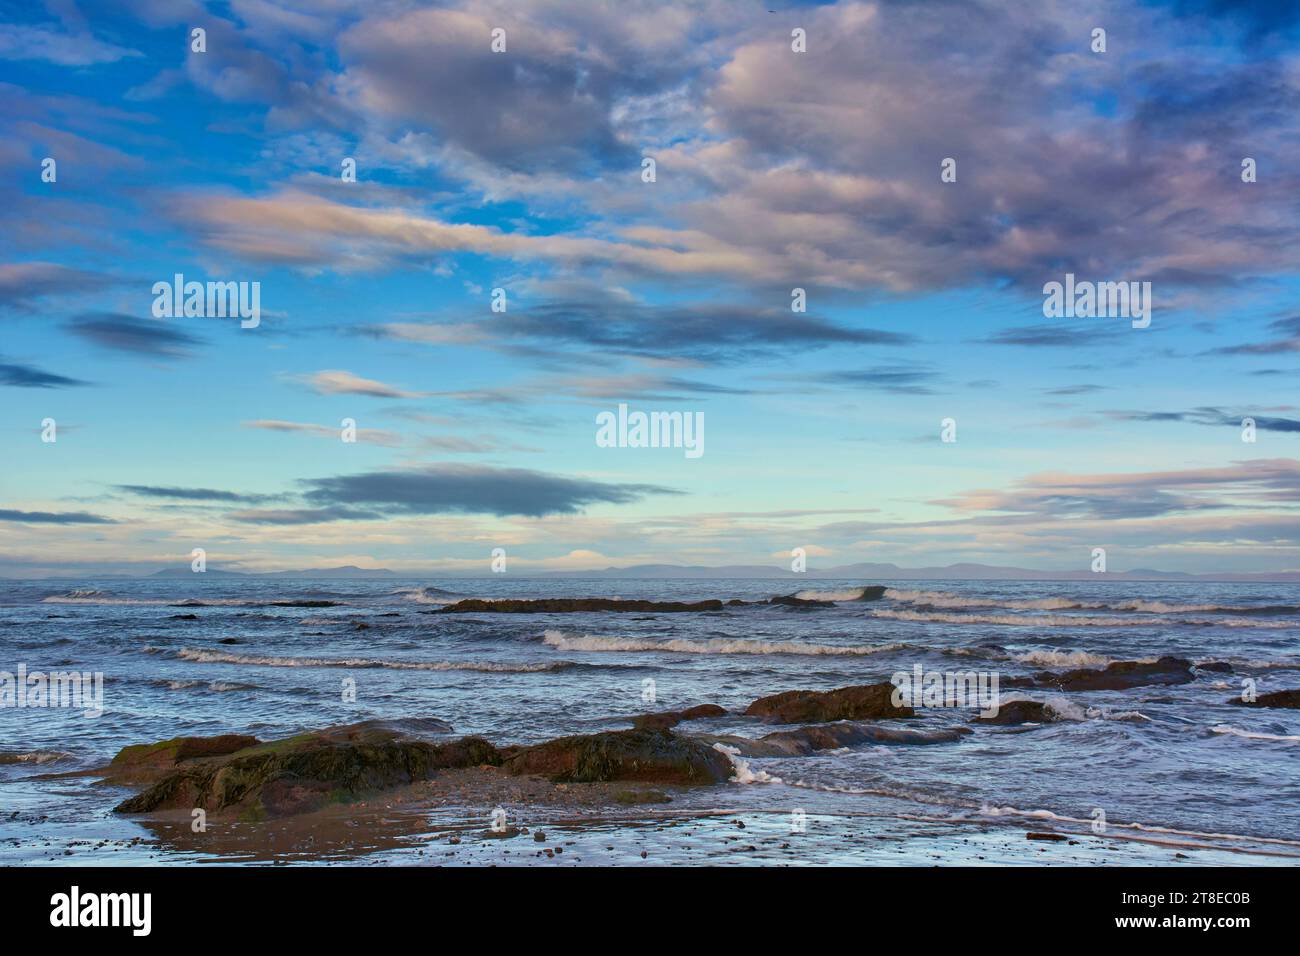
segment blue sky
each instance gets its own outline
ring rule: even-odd
[[[1113,570],[1274,571],[1300,568],[1297,261],[1300,256],[1300,60],[1294,6],[1202,3],[644,3],[163,2],[57,3],[0,6],[0,399],[0,575],[156,570],[205,548],[211,566],[254,571],[353,564],[418,572],[486,571],[492,548],[504,547],[517,572],[658,562],[785,565],[800,546],[814,567],[877,560],[922,567],[960,561],[1081,570],[1103,546]],[[1149,329],[1120,317],[1044,318],[1042,286],[1069,273],[1088,281],[1150,282],[1154,305]],[[261,326],[215,317],[154,318],[152,286],[173,277],[261,283]],[[597,447],[596,415],[618,408],[704,413],[706,450]],[[807,312],[791,312],[791,289],[806,289]],[[342,420],[357,421],[358,442],[340,440]],[[957,441],[939,440],[944,418],[957,421]],[[491,289],[505,289],[506,312],[491,311]],[[947,157],[957,159],[956,183],[939,177]],[[57,422],[57,442],[41,441],[44,419]],[[1245,416],[1258,423],[1254,443],[1241,440]],[[655,182],[642,181],[642,158],[656,160]],[[505,29],[506,51],[492,52],[492,29]],[[44,158],[56,160],[57,180],[41,181]],[[356,159],[356,182],[340,177],[343,159]]]

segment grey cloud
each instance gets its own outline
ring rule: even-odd
[[[44,371],[29,365],[6,363],[0,363],[0,385],[35,388],[62,388],[86,385],[90,383]]]
[[[137,485],[117,485],[116,490],[141,497],[164,499],[232,503],[237,502],[256,503],[276,500],[283,497],[278,495],[246,494],[216,489]]]
[[[937,378],[936,372],[926,369],[898,366],[878,366],[864,369],[830,372],[817,378],[857,388],[890,392],[898,394],[926,395],[934,393],[928,384]]]
[[[509,469],[480,466],[439,465],[420,469],[364,473],[355,475],[305,480],[305,499],[317,506],[367,506],[391,514],[479,513],[540,517],[549,514],[571,514],[596,503],[626,504],[652,494],[678,494],[673,489],[647,484],[611,484],[520,469]]]
[[[0,521],[23,523],[52,524],[116,524],[113,519],[85,512],[35,512],[7,509],[0,509]]]
[[[202,343],[201,339],[154,320],[140,320],[128,315],[112,313],[89,313],[78,317],[66,326],[70,332],[103,348],[147,356],[170,358],[184,357],[190,349]]]

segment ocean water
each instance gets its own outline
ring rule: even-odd
[[[684,806],[852,817],[886,809],[898,819],[1052,820],[1088,827],[1101,809],[1112,831],[1193,839],[1209,834],[1229,846],[1300,855],[1300,712],[1230,706],[1248,677],[1261,693],[1300,686],[1300,585],[1231,583],[907,581],[808,581],[801,594],[838,602],[832,607],[745,606],[704,613],[441,614],[438,609],[462,597],[615,597],[652,600],[761,599],[796,591],[789,580],[528,579],[507,575],[439,580],[304,580],[195,577],[0,582],[0,670],[103,672],[104,712],[93,719],[70,709],[0,707],[0,862],[58,860],[70,846],[148,838],[150,830],[107,812],[124,793],[60,774],[106,763],[122,746],[190,734],[246,733],[266,738],[371,718],[436,717],[502,745],[627,726],[630,715],[716,702],[735,715],[679,728],[755,737],[778,728],[739,715],[757,697],[797,688],[821,689],[882,681],[899,671],[977,671],[1009,676],[1171,655],[1232,665],[1232,673],[1204,670],[1192,684],[1094,692],[1002,691],[1002,699],[1047,700],[1064,719],[1030,728],[979,726],[957,743],[926,745],[867,745],[794,758],[750,759],[737,766],[738,783],[693,794]],[[971,725],[969,709],[928,707],[902,726],[924,729]],[[864,583],[890,587],[881,601],[854,601]],[[344,699],[344,679],[355,682],[355,703]],[[149,859],[165,859],[169,851],[154,844]]]

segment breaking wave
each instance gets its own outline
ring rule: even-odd
[[[1094,610],[1136,612],[1159,614],[1210,613],[1249,615],[1279,615],[1300,613],[1300,605],[1266,605],[1262,606],[1203,604],[1183,604],[1135,599],[1110,602],[1086,602],[1075,598],[1056,596],[1034,599],[997,599],[934,591],[895,589],[890,588],[883,593],[886,598],[902,603],[952,609],[971,608],[1002,608],[1018,610]]]
[[[902,649],[905,644],[865,645],[844,646],[783,641],[764,641],[745,639],[717,638],[702,640],[677,639],[659,640],[592,635],[567,635],[561,631],[547,630],[543,638],[544,644],[563,651],[614,652],[668,652],[698,654],[748,654],[757,655],[778,654],[820,656],[864,656]]]
[[[280,667],[331,667],[355,669],[368,668],[427,671],[469,671],[515,673],[530,673],[560,670],[572,666],[571,662],[525,663],[473,662],[467,661],[410,661],[357,658],[344,659],[245,655],[197,649],[183,648],[175,654],[177,658],[193,662],[238,664]]]

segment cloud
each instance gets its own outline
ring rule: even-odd
[[[66,326],[70,332],[98,346],[112,350],[153,357],[179,358],[187,356],[191,348],[201,344],[203,340],[158,321],[137,319],[125,314],[113,313],[89,313],[78,317]]]
[[[1258,459],[1234,463],[1227,467],[1115,474],[1076,474],[1053,472],[1031,475],[1007,491],[987,490],[972,491],[938,503],[960,511],[1001,512],[1019,515],[1049,515],[1057,518],[1128,519],[1255,506],[1265,503],[1300,502],[1300,461],[1293,459]]]
[[[98,40],[88,33],[74,34],[58,32],[50,27],[9,23],[0,25],[0,60],[42,60],[66,67],[82,67],[114,62],[127,57],[141,57],[141,53]]]
[[[1119,420],[1145,422],[1183,422],[1209,426],[1229,427],[1240,430],[1246,417],[1254,421],[1256,430],[1282,432],[1300,432],[1300,420],[1260,414],[1248,411],[1240,413],[1231,413],[1221,408],[1207,406],[1188,411],[1171,412],[1114,411],[1105,413],[1110,417]]]
[[[1043,324],[1039,325],[1017,327],[999,330],[985,340],[988,344],[1039,347],[1057,347],[1076,348],[1100,345],[1116,334],[1115,331],[1094,325],[1076,325],[1072,326]]]
[[[621,164],[632,171],[640,160],[636,146],[618,136],[611,119],[615,100],[625,93],[652,89],[668,78],[652,76],[656,67],[638,49],[638,69],[626,69],[589,30],[572,32],[549,25],[559,11],[532,20],[526,5],[495,13],[471,3],[469,10],[425,9],[361,22],[339,37],[338,50],[347,65],[343,80],[352,100],[373,122],[397,130],[415,128],[433,133],[439,140],[501,168],[528,171],[593,168]],[[506,30],[507,53],[494,53],[490,46],[495,26]]]
[[[1264,342],[1244,344],[1212,350],[1211,354],[1234,355],[1267,355],[1300,352],[1300,316],[1292,316],[1271,322],[1269,328],[1279,334],[1275,338]]]
[[[46,524],[116,524],[114,520],[109,518],[84,512],[35,512],[6,509],[0,509],[0,521],[23,523]]]
[[[310,375],[301,376],[300,380],[307,384],[320,394],[353,394],[371,397],[392,398],[414,398],[423,397],[424,393],[406,391],[378,381],[364,378],[343,370],[323,370]]]
[[[113,277],[99,273],[69,267],[49,262],[32,261],[0,264],[0,304],[14,308],[31,309],[37,299],[48,296],[77,294],[96,291],[118,281]]]
[[[0,363],[0,385],[35,388],[62,388],[86,385],[90,383],[43,371],[32,366],[8,363]]]
[[[280,432],[299,433],[337,441],[341,441],[342,427],[337,428],[319,424],[301,423],[279,420],[255,420],[241,423],[242,427]],[[393,431],[377,429],[358,428],[356,432],[357,441],[392,447],[402,444],[402,437]]]
[[[652,494],[678,494],[671,489],[649,484],[611,484],[526,470],[463,465],[440,465],[417,469],[368,473],[303,481],[309,490],[303,496],[312,504],[324,506],[367,506],[389,514],[477,513],[539,517],[550,514],[573,514],[592,504],[626,504]]]
[[[215,489],[135,485],[116,485],[117,490],[140,497],[213,502],[244,502],[251,503],[275,500],[284,496],[280,495],[247,494]]]
[[[820,381],[828,381],[861,389],[889,392],[897,394],[926,395],[935,393],[926,383],[933,381],[937,376],[935,372],[927,369],[899,366],[877,366],[871,368],[829,372],[816,378]]]
[[[381,513],[342,508],[322,508],[318,509],[249,510],[232,512],[227,516],[231,519],[243,523],[288,526],[314,524],[346,520],[364,520],[383,519]]]

